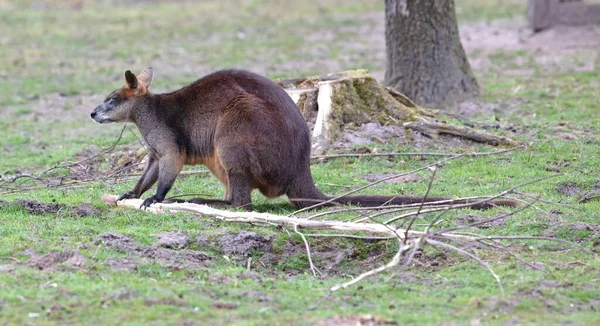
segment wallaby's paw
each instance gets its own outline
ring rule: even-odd
[[[129,199],[138,198],[136,195],[132,190],[121,195],[117,198],[117,202],[118,201],[125,199]]]

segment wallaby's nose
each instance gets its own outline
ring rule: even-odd
[[[95,109],[94,111],[92,111],[90,116],[91,116],[92,119],[94,119],[96,115]]]

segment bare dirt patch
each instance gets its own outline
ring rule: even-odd
[[[63,265],[72,268],[76,269],[80,269],[84,268],[86,260],[79,252],[71,250],[66,250],[61,252],[54,251],[47,254],[32,257],[28,263],[27,261],[28,266],[39,270],[48,271],[55,271],[59,265]]]
[[[64,213],[71,216],[80,217],[84,217],[94,215],[98,215],[102,212],[87,202],[76,206],[70,206],[54,203],[46,203],[28,199],[17,199],[12,202],[4,201],[0,201],[0,208],[12,205],[17,206],[27,211],[28,213],[36,215],[53,214]]]
[[[568,228],[571,230],[580,231],[584,230],[591,231],[598,237],[600,237],[600,225],[595,224],[591,224],[583,222],[575,222],[570,224],[569,223]]]
[[[175,231],[177,232],[162,232],[157,235],[158,242],[159,246],[167,248],[179,250],[185,248],[189,242],[189,238],[187,234],[181,232]]]
[[[244,255],[245,256],[250,254],[255,251],[268,252],[272,252],[272,238],[260,235],[254,232],[242,230],[237,234],[227,234],[220,237],[221,249],[226,254]]]
[[[140,263],[131,259],[123,259],[115,260],[110,259],[106,263],[112,271],[134,271],[138,269],[138,264]]]
[[[459,27],[462,43],[469,56],[471,66],[476,70],[486,71],[495,65],[489,58],[490,54],[501,51],[516,51],[523,50],[534,54],[533,62],[540,66],[557,71],[590,71],[595,69],[595,63],[598,56],[596,49],[600,48],[600,29],[595,25],[581,26],[556,26],[538,33],[533,33],[528,27],[524,18],[514,18],[516,19],[462,24]],[[530,67],[515,69],[512,73],[519,75],[529,75],[533,73]],[[525,66],[530,60],[527,56],[515,62],[518,66]]]
[[[572,182],[567,182],[563,183],[560,183],[556,185],[556,190],[562,194],[569,196],[579,195],[577,194],[581,193],[581,189],[576,183]]]
[[[346,151],[351,150],[358,145],[365,145],[374,144],[372,145],[395,143],[399,146],[408,145],[419,150],[428,150],[432,149],[445,150],[449,148],[464,149],[469,150],[481,144],[459,137],[442,134],[434,138],[422,134],[416,131],[412,132],[408,136],[405,128],[391,125],[383,126],[377,123],[368,123],[355,128],[345,130],[343,134],[332,144],[331,148],[335,150]],[[372,152],[371,148],[366,151]]]
[[[398,323],[392,320],[386,319],[381,317],[369,315],[364,315],[362,316],[342,316],[327,318],[314,325],[317,326],[367,326],[390,325],[399,325]]]
[[[142,246],[138,245],[129,237],[116,233],[109,232],[101,235],[95,242],[96,245],[102,244],[106,247],[122,251],[142,259],[141,263],[148,260],[152,260],[171,267],[177,269],[181,267],[191,268],[193,269],[203,267],[210,263],[211,257],[204,253],[188,250],[177,250],[169,249],[157,246]],[[125,268],[129,270],[133,269],[129,263],[125,264],[122,260],[120,263],[113,262],[111,268],[123,269]]]

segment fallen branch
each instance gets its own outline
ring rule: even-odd
[[[274,225],[293,228],[296,226],[303,229],[330,230],[356,232],[365,232],[379,234],[384,234],[404,237],[404,230],[397,230],[396,235],[387,227],[383,225],[366,223],[357,223],[338,221],[318,221],[266,213],[252,212],[239,212],[222,210],[203,205],[188,203],[157,203],[145,208],[145,210],[154,213],[179,212],[191,212],[214,218],[221,221],[230,222],[240,222],[245,223]],[[118,201],[115,200],[119,197],[115,195],[105,195],[100,199],[107,204],[114,204],[121,206],[139,209],[143,201],[142,199],[129,199]],[[423,232],[411,231],[408,234],[418,236]]]
[[[498,146],[506,146],[515,147],[522,146],[522,143],[508,137],[496,135],[471,129],[466,127],[456,126],[445,123],[438,122],[421,119],[413,122],[407,122],[402,125],[406,128],[418,131],[433,138],[435,138],[442,134],[446,134],[458,136],[477,142]]]

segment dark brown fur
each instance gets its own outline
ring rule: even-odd
[[[98,122],[130,121],[137,125],[149,148],[148,164],[135,188],[118,198],[138,198],[158,180],[158,186],[155,194],[143,202],[142,207],[163,200],[184,165],[204,164],[227,188],[225,200],[205,200],[209,204],[225,204],[252,210],[250,193],[256,189],[269,198],[287,195],[293,205],[299,208],[307,207],[329,199],[314,184],[310,169],[310,131],[297,107],[283,89],[267,78],[243,70],[226,70],[215,72],[177,91],[166,94],[153,94],[148,92],[154,72],[149,68],[136,77],[129,71],[125,72],[126,86],[114,92],[91,113],[92,118]],[[422,198],[407,196],[348,196],[337,200],[333,204],[349,204],[373,207],[385,204],[398,205],[422,202]],[[498,205],[516,206],[516,201],[498,201],[493,203],[475,204],[473,208],[487,208]],[[428,202],[447,199],[439,197],[427,197]],[[455,204],[466,204],[456,200]]]

